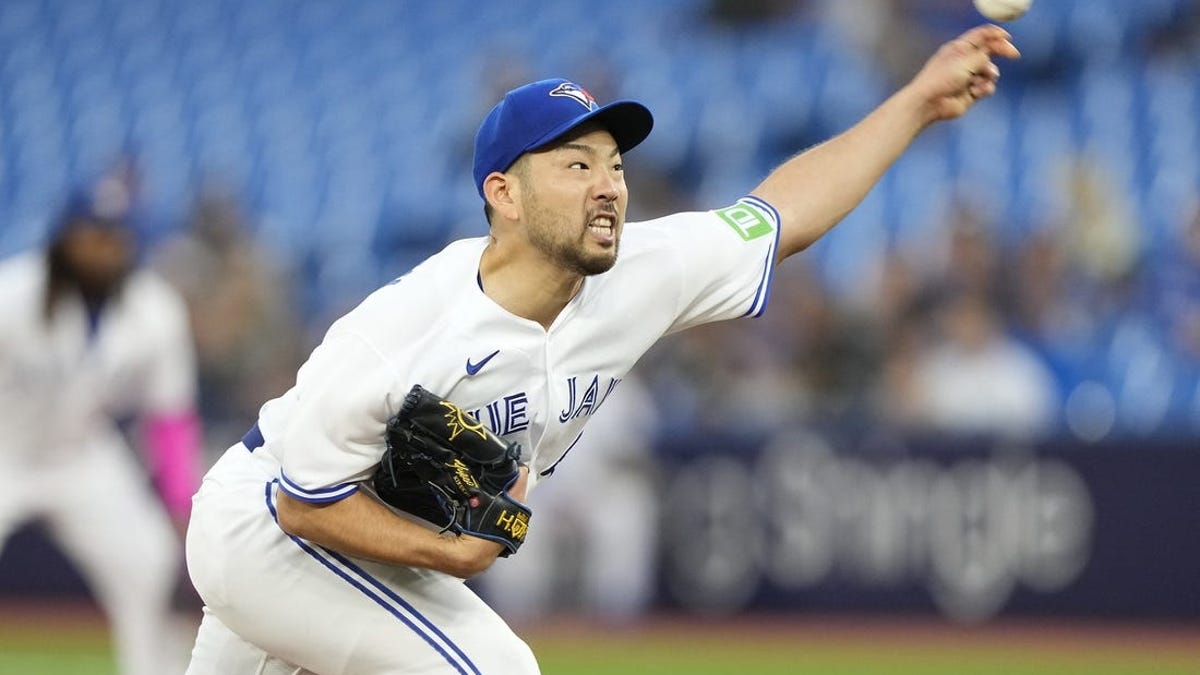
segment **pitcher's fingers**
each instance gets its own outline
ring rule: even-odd
[[[961,66],[964,70],[972,76],[989,77],[999,77],[999,70],[986,52],[980,49],[969,52],[962,57]]]
[[[1020,52],[1014,44],[1008,39],[989,40],[986,44],[986,49],[991,55],[1009,59],[1017,59],[1021,56]]]
[[[1012,42],[1011,34],[1002,28],[992,24],[985,24],[967,31],[958,38],[969,44],[974,48],[989,54],[1011,59],[1020,57],[1020,52]]]
[[[968,91],[973,99],[980,99],[988,97],[994,94],[996,90],[996,85],[995,81],[978,78],[973,80],[968,86]]]
[[[1006,30],[994,24],[983,24],[970,29],[958,37],[981,47],[988,41],[998,39],[1007,40],[1011,40],[1011,34]]]

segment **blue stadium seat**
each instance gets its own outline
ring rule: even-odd
[[[1176,395],[1175,366],[1171,355],[1162,342],[1161,332],[1143,316],[1133,314],[1122,319],[1114,329],[1107,356],[1108,379],[1117,395],[1117,412],[1120,426],[1136,435],[1146,436],[1161,432],[1167,424],[1172,400]]]
[[[927,246],[941,234],[936,231],[954,197],[953,192],[955,184],[950,173],[947,154],[940,148],[928,145],[919,145],[886,175],[883,184],[876,188],[882,191],[885,201],[883,217],[889,230],[890,245],[903,250],[916,251]]]
[[[312,311],[325,311],[453,237],[484,232],[479,200],[467,179],[471,137],[491,98],[498,66],[528,65],[535,76],[586,74],[599,53],[622,95],[647,101],[658,120],[656,130],[630,161],[670,174],[708,207],[735,197],[793,150],[842,130],[889,92],[878,65],[853,50],[843,37],[806,15],[764,26],[733,29],[709,25],[705,0],[577,2],[413,3],[367,0],[341,4],[284,0],[4,0],[0,25],[0,253],[34,241],[64,191],[93,176],[121,149],[130,145],[144,155],[151,210],[166,220],[182,209],[197,182],[214,174],[243,185],[250,207],[263,218],[263,238],[313,274],[304,278]],[[969,121],[926,134],[837,232],[810,252],[835,290],[849,294],[889,246],[921,247],[960,191],[1001,194],[999,232],[1015,241],[1054,218],[1063,207],[1058,172],[1063,162],[1082,153],[1107,167],[1135,206],[1152,255],[1168,249],[1179,211],[1196,196],[1200,173],[1200,79],[1194,54],[1166,64],[1145,57],[1143,36],[1185,17],[1186,0],[1061,0],[1035,3],[1028,19],[1010,25],[1026,58],[1006,67],[1002,94],[975,109]],[[1149,428],[1161,377],[1135,373],[1128,363],[1102,374],[1118,397],[1146,396],[1124,413],[1127,424]],[[1188,415],[1200,420],[1200,390],[1174,383],[1161,426]],[[1177,356],[1163,356],[1161,368],[1190,372]],[[1164,329],[1149,322],[1139,329],[1149,336]]]

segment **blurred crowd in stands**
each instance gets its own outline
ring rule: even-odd
[[[469,186],[467,165],[474,126],[500,93],[523,80],[560,73],[576,78],[602,101],[622,95],[647,100],[658,121],[650,141],[627,159],[632,219],[725,205],[755,184],[774,162],[845,127],[914,71],[937,43],[980,20],[966,0],[695,1],[523,4],[505,10],[365,1],[331,14],[311,3],[186,3],[169,0],[13,0],[0,9],[0,106],[1,114],[0,253],[10,254],[37,240],[56,193],[83,179],[120,200],[146,237],[149,260],[188,297],[197,344],[208,442],[215,452],[239,438],[265,400],[287,388],[299,363],[335,316],[454,237],[483,235],[482,210]],[[922,144],[840,229],[778,270],[765,318],[710,326],[669,338],[636,370],[657,401],[662,433],[703,426],[744,434],[785,424],[882,428],[911,433],[996,434],[1020,440],[1067,434],[1087,441],[1156,435],[1200,437],[1200,148],[1200,8],[1181,0],[1043,0],[1011,29],[1026,58],[1006,69],[997,98]],[[33,40],[74,45],[46,67]],[[984,146],[995,155],[968,165],[959,146]],[[44,167],[57,147],[71,156],[70,170]],[[1179,117],[1185,126],[1164,141],[1156,126]],[[1187,90],[1160,94],[1149,82],[1186,82]],[[120,42],[132,30],[159,47]],[[1090,107],[1059,106],[1079,91]],[[156,69],[175,45],[182,55]]]

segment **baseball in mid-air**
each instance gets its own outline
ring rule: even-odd
[[[1033,0],[973,0],[974,5],[981,14],[989,19],[1000,22],[1012,21],[1021,17],[1031,6]]]

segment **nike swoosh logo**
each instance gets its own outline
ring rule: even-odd
[[[466,362],[466,371],[469,376],[473,376],[479,372],[490,360],[498,354],[500,350],[497,350],[484,358],[476,364],[472,364],[469,357]]]

